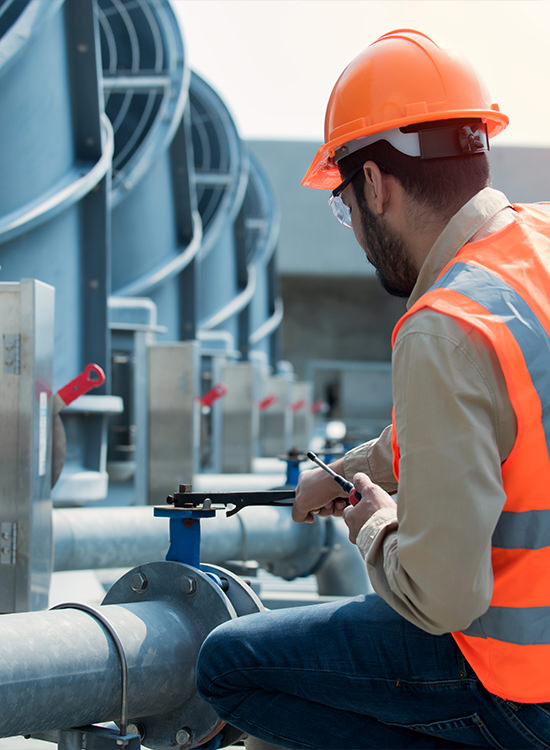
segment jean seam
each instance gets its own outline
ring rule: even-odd
[[[507,705],[506,701],[502,700],[494,703],[511,726],[520,734],[536,746],[542,750],[546,750],[549,746],[548,744],[530,730],[528,726],[524,724],[514,710]]]
[[[232,713],[232,720],[236,719],[238,720],[242,718],[248,726],[265,731],[265,727],[257,722],[242,716],[243,715],[236,711]],[[287,741],[293,743],[295,740],[283,734],[274,734],[268,729],[268,733],[277,738],[277,742],[281,741],[283,743]],[[301,740],[299,744],[303,747],[308,747],[314,750],[318,747],[315,745],[310,744]],[[271,701],[270,706],[272,705],[275,699],[275,698]]]
[[[236,673],[239,674],[267,671],[274,672],[280,671],[285,673],[289,672],[318,674],[321,672],[327,674],[351,679],[375,681],[389,685],[395,685],[411,687],[461,687],[467,684],[477,685],[478,680],[470,677],[439,680],[405,680],[398,678],[377,677],[357,675],[330,669],[323,670],[318,667],[312,668],[302,668],[294,667],[289,669],[287,666],[275,666],[236,667],[220,673],[210,680],[210,684],[214,685],[228,676]]]
[[[505,750],[505,746],[501,745],[495,737],[488,726],[483,720],[477,712],[476,713],[456,717],[446,720],[437,720],[430,722],[404,724],[396,722],[385,722],[393,725],[407,728],[413,731],[432,737],[442,737],[441,733],[441,727],[455,723],[461,723],[463,728],[468,728],[468,721],[475,725],[483,738],[498,750]],[[429,727],[437,726],[439,728],[430,732]]]

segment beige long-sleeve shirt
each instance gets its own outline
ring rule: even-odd
[[[392,470],[391,425],[377,438],[347,453],[344,460],[346,478],[351,479],[356,471],[363,471],[390,493],[397,493],[395,510],[380,509],[363,525],[356,542],[365,560],[373,588],[397,611],[420,628],[435,634],[464,629],[489,607],[492,593],[491,537],[505,501],[500,467],[514,445],[516,422],[496,355],[476,330],[450,317],[425,308],[404,322],[397,336],[392,357],[393,397],[398,420],[398,443],[400,447],[400,479],[398,488]],[[487,187],[465,204],[447,225],[430,250],[408,303],[409,308],[435,281],[441,270],[468,241],[480,239],[516,219],[506,195]]]

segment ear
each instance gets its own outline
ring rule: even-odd
[[[384,179],[384,175],[374,161],[367,161],[363,166],[363,170],[365,179],[366,195],[368,200],[375,212],[380,215],[384,213],[386,203],[389,197],[388,191],[389,189],[388,181]]]

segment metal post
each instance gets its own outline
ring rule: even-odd
[[[2,419],[0,442],[0,473],[2,477],[0,492],[0,612],[24,611],[47,607],[51,564],[51,510],[50,487],[51,441],[51,401],[53,360],[54,288],[36,281],[27,280],[20,283],[0,283],[0,344],[2,348],[2,365],[0,369],[0,412]]]

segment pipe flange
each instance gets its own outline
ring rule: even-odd
[[[138,566],[128,572],[113,584],[102,603],[106,605],[150,601],[166,601],[181,613],[189,632],[189,643],[196,656],[205,638],[217,625],[237,617],[236,609],[221,588],[207,573],[188,565],[172,561],[159,561]],[[149,716],[133,716],[130,707],[129,720],[138,727],[143,743],[154,750],[167,750],[175,748],[192,748],[202,744],[218,733],[225,725],[194,688],[190,695],[182,696],[182,701],[178,708],[161,715]],[[131,692],[131,674],[128,681]],[[174,669],[178,669],[178,664],[174,664]],[[237,585],[231,582],[232,589]]]
[[[207,573],[212,573],[220,579],[222,585],[222,589],[231,602],[236,611],[238,617],[249,614],[266,611],[266,608],[251,587],[246,584],[241,578],[232,572],[217,565],[205,564],[201,564],[201,570]]]

